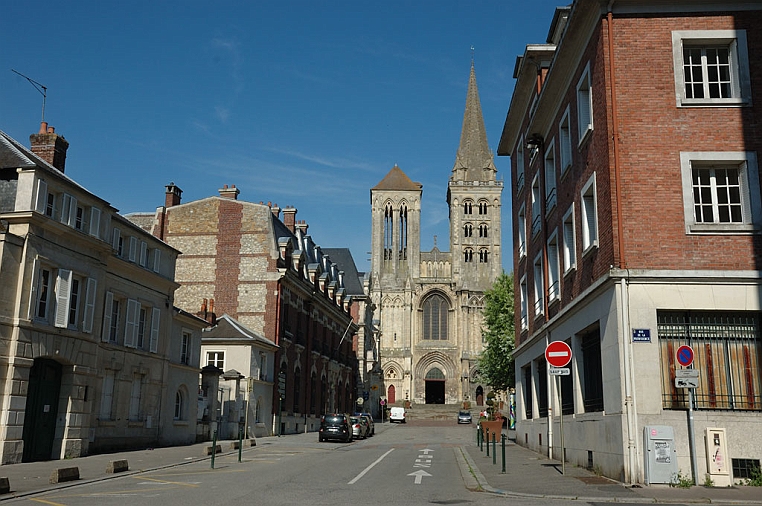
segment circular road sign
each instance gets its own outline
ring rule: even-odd
[[[687,367],[691,365],[694,359],[694,351],[690,346],[686,345],[681,345],[678,349],[676,353],[676,357],[679,364],[685,367]]]
[[[569,364],[572,357],[572,351],[569,345],[563,341],[553,341],[547,345],[545,352],[545,357],[550,366],[561,368]]]

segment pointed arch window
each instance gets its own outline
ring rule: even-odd
[[[392,260],[393,244],[393,209],[391,203],[387,203],[384,210],[384,224],[383,228],[384,234],[384,261],[388,261]]]
[[[408,224],[408,211],[406,205],[402,204],[399,213],[399,245],[398,258],[401,260],[407,260],[407,246]]]
[[[448,322],[449,306],[445,298],[438,294],[433,294],[424,301],[423,308],[423,340],[448,340]]]

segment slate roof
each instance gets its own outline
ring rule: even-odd
[[[322,252],[329,257],[331,261],[337,265],[339,270],[344,272],[344,277],[343,281],[346,295],[365,295],[362,284],[361,276],[358,271],[351,252],[348,248],[321,248]]]
[[[279,348],[274,342],[246,327],[233,318],[226,314],[217,319],[217,324],[213,327],[202,330],[202,343],[209,344],[205,341],[212,340],[233,342],[236,341],[242,344],[247,343],[255,343],[263,345],[267,347]]]

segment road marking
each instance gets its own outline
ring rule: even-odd
[[[410,473],[409,472],[408,476],[413,476],[415,477],[414,484],[420,484],[422,483],[422,479],[424,476],[431,477],[432,475],[422,470],[421,470]]]
[[[347,484],[351,485],[355,483],[359,480],[369,471],[382,460],[390,453],[395,450],[392,448],[384,454],[371,464]]]
[[[430,452],[432,452],[435,450],[427,449],[422,449],[421,452],[428,456],[429,451]],[[430,457],[433,458],[433,456]]]
[[[180,482],[176,482],[163,480],[155,479],[144,477],[140,477],[136,476],[135,478],[151,482],[154,482],[164,484],[169,484],[186,486],[191,487],[199,487],[197,486],[199,485]]]
[[[33,498],[29,500],[33,501],[38,502],[55,506],[66,506],[62,504],[46,500]]]

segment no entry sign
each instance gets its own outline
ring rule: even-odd
[[[553,341],[547,345],[545,352],[545,358],[550,366],[560,368],[568,365],[572,357],[572,350],[566,342],[562,341]]]
[[[685,367],[687,367],[691,365],[694,359],[694,351],[690,346],[686,345],[681,345],[678,349],[676,353],[676,357],[679,364]]]

